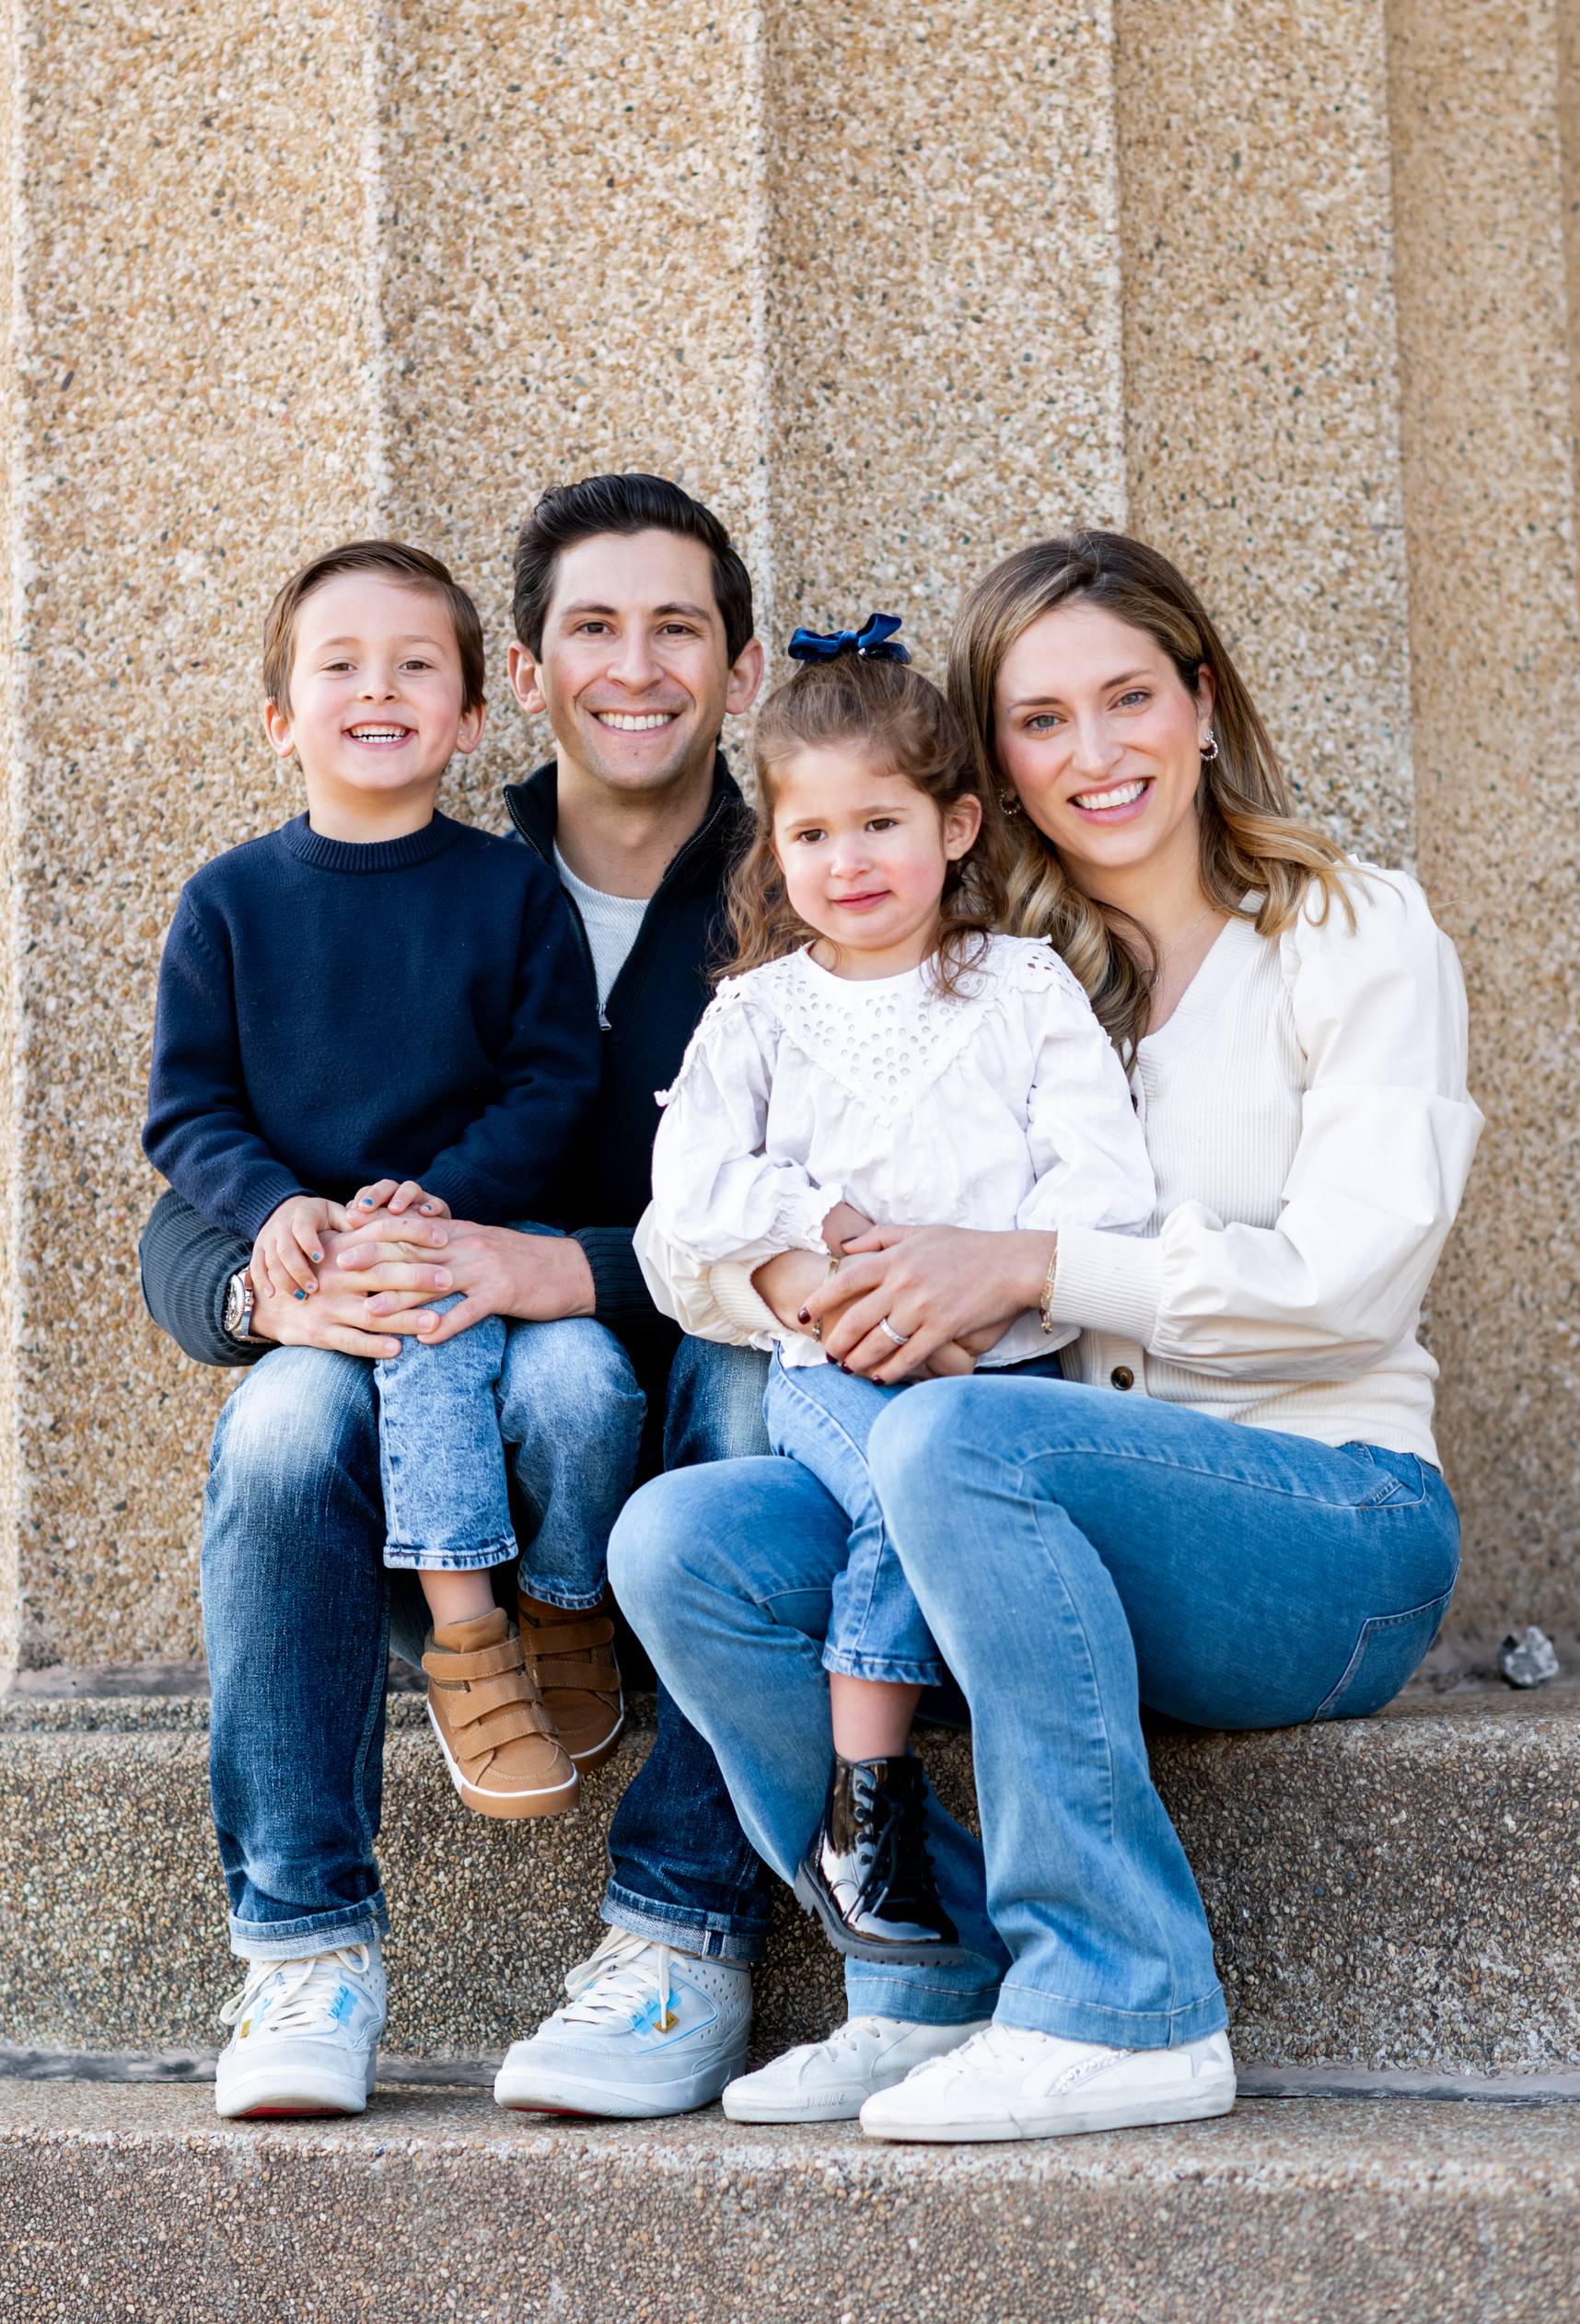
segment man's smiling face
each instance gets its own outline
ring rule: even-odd
[[[698,542],[656,528],[631,535],[594,534],[560,553],[538,659],[518,645],[510,649],[511,683],[525,710],[546,711],[563,755],[609,788],[630,795],[664,791],[711,761],[724,717],[750,704],[761,660],[753,645],[732,669],[708,552]]]

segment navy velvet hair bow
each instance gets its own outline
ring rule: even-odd
[[[900,617],[874,611],[862,632],[843,631],[829,636],[798,627],[787,646],[790,657],[806,662],[832,660],[847,651],[865,658],[907,663],[912,659],[905,646],[890,642],[901,626]]]

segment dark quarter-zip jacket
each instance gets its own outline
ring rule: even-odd
[[[582,1243],[593,1276],[597,1316],[626,1343],[651,1404],[680,1334],[654,1306],[634,1257],[632,1235],[650,1196],[651,1150],[659,1115],[654,1093],[675,1080],[689,1039],[710,996],[709,972],[725,942],[725,889],[729,869],[749,830],[749,813],[720,752],[715,759],[712,796],[702,824],[673,858],[644,916],[635,943],[608,996],[599,1086],[570,1160],[542,1204],[544,1223],[562,1225]],[[250,1245],[211,1225],[173,1191],[165,1192],[150,1214],[140,1247],[144,1296],[153,1318],[195,1362],[233,1366],[257,1360],[268,1343],[238,1342],[223,1330],[223,1313],[228,1279],[248,1261]],[[503,794],[515,831],[552,868],[557,817],[557,768],[552,762]],[[587,939],[573,901],[566,898],[582,945]]]

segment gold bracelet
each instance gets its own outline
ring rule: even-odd
[[[1039,1313],[1042,1330],[1045,1334],[1051,1335],[1056,1326],[1051,1309],[1058,1252],[1057,1234],[1055,1234],[1052,1252],[1039,1303]]]
[[[825,1284],[837,1273],[842,1254],[835,1254],[831,1256],[825,1276]],[[822,1330],[822,1320],[820,1317],[813,1326],[811,1336],[820,1343]]]

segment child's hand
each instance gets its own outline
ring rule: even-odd
[[[975,1372],[976,1357],[970,1348],[969,1341],[952,1340],[943,1343],[932,1353],[924,1367],[925,1376],[937,1377],[960,1376]]]
[[[288,1198],[268,1218],[256,1239],[250,1263],[255,1291],[270,1296],[276,1290],[302,1298],[319,1288],[314,1266],[323,1261],[321,1236],[327,1231],[344,1232],[348,1216],[343,1206],[321,1198],[299,1195]]]
[[[396,1217],[413,1208],[424,1217],[447,1219],[452,1215],[446,1201],[429,1194],[414,1180],[396,1181],[388,1178],[357,1190],[349,1207],[351,1225],[354,1227],[371,1213],[382,1209]]]

